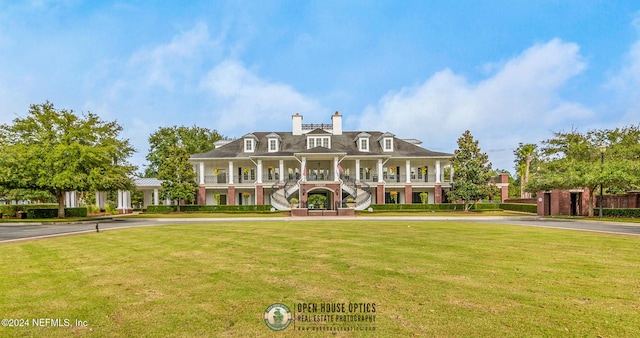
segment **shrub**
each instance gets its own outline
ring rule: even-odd
[[[88,211],[87,207],[77,207],[75,208],[65,208],[65,217],[87,217],[88,213]]]
[[[47,208],[31,208],[27,210],[27,219],[35,219],[58,218],[58,208],[45,207]],[[65,208],[65,217],[87,217],[87,207],[77,207],[75,208]]]
[[[603,216],[610,217],[619,217],[632,218],[636,218],[640,217],[640,208],[603,208]],[[595,209],[594,212],[598,212]]]
[[[54,218],[58,217],[58,210],[56,209],[51,208],[35,209],[36,208],[27,210],[27,218],[30,219],[39,219]]]
[[[398,211],[402,210],[423,211],[445,211],[464,210],[464,205],[460,204],[372,204],[371,207],[374,211]]]
[[[212,213],[219,212],[227,213],[242,212],[271,212],[271,205],[180,205],[181,212],[208,212]],[[153,206],[147,206],[147,213],[168,213],[177,211],[177,206],[171,205],[157,205]]]
[[[475,203],[472,208],[473,210],[480,211],[489,211],[489,210],[493,211],[497,210],[501,210],[500,205],[499,203]]]
[[[105,213],[109,214],[113,214],[117,213],[117,212],[114,205],[110,204],[106,204],[105,207]]]
[[[150,205],[148,206],[147,207],[147,212],[150,213],[168,213],[177,211],[177,207],[176,206],[166,205]]]
[[[99,214],[101,211],[100,207],[97,205],[91,205],[89,206],[90,210],[90,213],[93,214]]]
[[[57,208],[57,204],[51,204],[20,204],[0,205],[0,213],[9,217],[15,217],[18,211],[27,212],[27,210],[37,208]]]
[[[517,211],[522,212],[537,213],[537,204],[533,204],[513,203],[503,203],[499,206],[504,210]]]

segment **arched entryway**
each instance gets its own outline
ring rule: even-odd
[[[336,209],[335,204],[334,191],[327,188],[320,187],[311,189],[307,193],[307,197],[306,202],[308,210],[332,210]]]

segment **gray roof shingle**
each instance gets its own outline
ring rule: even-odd
[[[357,131],[355,132],[344,132],[340,135],[331,135],[331,149],[320,147],[306,149],[306,134],[293,136],[291,132],[254,132],[246,135],[254,135],[257,139],[257,145],[255,152],[244,153],[244,139],[238,139],[208,152],[191,155],[192,159],[242,158],[255,157],[285,157],[300,153],[344,153],[348,156],[373,156],[371,155],[398,157],[437,157],[446,158],[454,156],[449,153],[432,151],[398,138],[394,137],[394,150],[390,152],[384,152],[379,142],[374,141],[384,136],[390,136],[394,134],[368,131]],[[363,133],[370,134],[370,152],[362,152],[358,150],[356,139]],[[274,133],[281,138],[279,152],[268,152],[267,136],[274,137]],[[317,132],[311,135],[323,135]]]

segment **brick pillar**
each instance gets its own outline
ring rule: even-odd
[[[206,188],[203,186],[199,186],[198,193],[198,204],[202,205],[206,205]]]
[[[442,189],[441,185],[435,185],[434,190],[434,202],[435,204],[439,204],[442,203]]]
[[[538,216],[542,216],[546,215],[545,208],[545,193],[541,191],[540,191],[536,193],[537,205],[537,214]]]
[[[501,188],[501,203],[504,203],[505,200],[508,199],[508,176],[506,173],[502,173],[501,175],[500,173],[500,183],[502,183]]]
[[[228,189],[227,204],[230,205],[234,205],[236,204],[235,199],[235,187],[233,186],[229,186]]]
[[[379,204],[385,204],[385,189],[383,184],[378,184],[376,190],[376,199],[377,199],[376,203]]]
[[[412,186],[410,185],[405,185],[405,204],[409,204],[413,203],[412,196]]]
[[[263,186],[256,186],[255,197],[256,195],[256,202],[255,200],[256,205],[263,205],[264,203],[264,190]]]

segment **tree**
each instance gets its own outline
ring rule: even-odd
[[[631,126],[613,129],[591,130],[583,134],[574,129],[570,132],[555,132],[553,138],[543,141],[542,156],[539,170],[526,187],[528,191],[539,191],[557,189],[586,188],[590,191],[589,200],[588,215],[593,217],[594,197],[596,189],[601,185],[605,187],[619,191],[626,191],[636,188],[640,185],[640,131],[639,126]]]
[[[478,141],[475,141],[469,130],[466,130],[458,140],[458,149],[454,151],[454,156],[451,162],[454,170],[454,180],[451,185],[451,189],[448,193],[449,198],[452,200],[460,199],[464,201],[466,212],[478,200],[494,195],[496,191],[496,187],[489,184],[492,174],[491,164],[486,153],[482,153],[478,145]]]
[[[163,180],[161,193],[163,198],[177,201],[177,211],[180,212],[180,201],[183,200],[190,202],[194,201],[195,194],[198,186],[196,182],[196,174],[191,164],[188,162],[190,155],[185,148],[177,146],[171,146],[167,148],[167,156],[162,159],[158,168],[158,179]]]
[[[158,168],[163,159],[168,156],[169,148],[174,146],[184,147],[189,154],[203,153],[214,149],[214,143],[223,137],[215,130],[194,126],[191,127],[177,126],[171,127],[161,127],[149,137],[149,143],[150,145],[149,152],[146,158],[149,162],[149,166],[145,171],[145,177],[158,177]]]
[[[91,112],[78,117],[72,110],[56,110],[53,104],[48,102],[31,106],[26,118],[16,118],[11,125],[0,125],[0,186],[9,189],[26,189],[46,191],[55,196],[58,203],[58,217],[64,217],[64,195],[66,191],[89,191],[119,189],[129,189],[132,185],[130,176],[136,168],[126,161],[134,151],[127,140],[117,138],[122,129],[116,122],[105,122]]]
[[[515,160],[514,161],[516,165],[515,169],[520,181],[521,198],[530,198],[530,193],[526,192],[524,188],[529,180],[532,165],[535,172],[535,169],[539,160],[538,147],[536,144],[527,144],[519,143],[518,147],[514,151]]]
[[[25,200],[38,203],[51,203],[55,201],[55,197],[51,195],[48,191],[37,190],[23,189],[7,189],[0,187],[0,200],[17,202],[20,201],[25,201]]]

